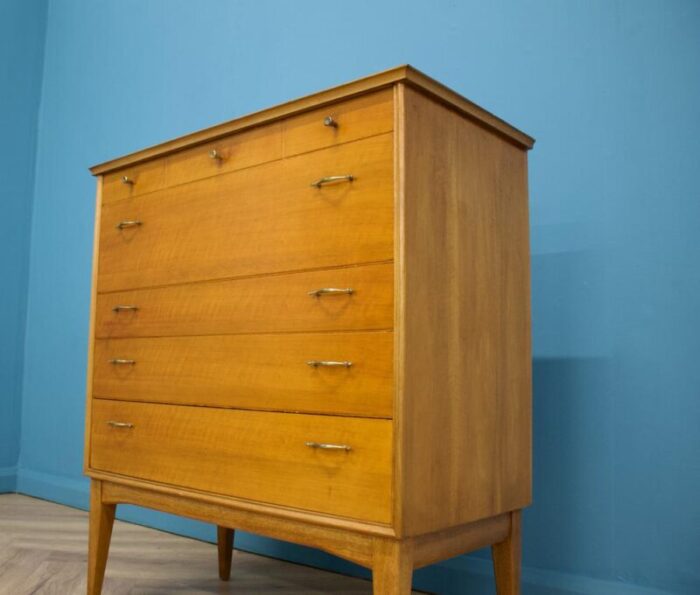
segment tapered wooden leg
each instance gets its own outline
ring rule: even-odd
[[[101,594],[112,531],[116,508],[116,504],[106,504],[102,502],[102,481],[92,479],[91,484],[89,524],[88,568],[87,595],[97,595]]]
[[[511,512],[511,527],[509,535],[506,540],[492,546],[492,553],[497,591],[497,595],[520,595],[521,553],[521,510]]]
[[[217,525],[218,560],[219,570],[219,578],[223,581],[227,581],[230,579],[234,538],[234,530]]]
[[[372,571],[373,575],[373,595],[410,595],[412,583],[413,561],[410,549],[408,545],[397,540],[377,539],[374,549],[374,558]]]

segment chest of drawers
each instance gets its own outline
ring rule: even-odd
[[[485,546],[492,546],[499,595],[519,593],[520,511],[531,502],[531,403],[527,161],[531,138],[412,68],[403,66],[222,124],[91,168],[98,180],[84,471],[92,478],[88,594],[100,594],[116,506],[126,502],[207,521],[218,525],[220,577],[228,580],[235,528],[315,547],[372,568],[375,594],[409,594],[413,568]]]

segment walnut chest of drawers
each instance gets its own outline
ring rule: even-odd
[[[218,525],[220,576],[228,579],[235,528],[316,547],[371,568],[375,594],[409,593],[413,568],[488,545],[492,546],[498,593],[512,595],[519,591],[520,513],[531,498],[531,393],[527,157],[534,140],[409,66],[403,66],[225,123],[91,168],[98,182],[87,409],[85,471],[92,479],[88,593],[100,594],[116,505],[126,502],[203,520]]]

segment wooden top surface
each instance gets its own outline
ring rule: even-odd
[[[521,148],[527,150],[531,149],[534,144],[534,139],[440,83],[431,78],[409,65],[403,65],[385,71],[237,118],[94,166],[89,169],[93,175],[100,175],[108,172],[203,143],[228,134],[322,106],[326,104],[399,83],[404,83],[415,87],[489,129],[502,135]]]

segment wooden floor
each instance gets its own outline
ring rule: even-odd
[[[216,549],[213,545],[123,522],[116,521],[114,529],[103,594],[107,595],[206,594],[257,594],[272,593],[284,595],[344,594],[348,595],[371,594],[372,590],[369,582],[236,551],[233,558],[232,580],[228,583],[218,581]],[[0,595],[82,595],[86,589],[87,513],[74,509],[21,495],[0,494]]]

